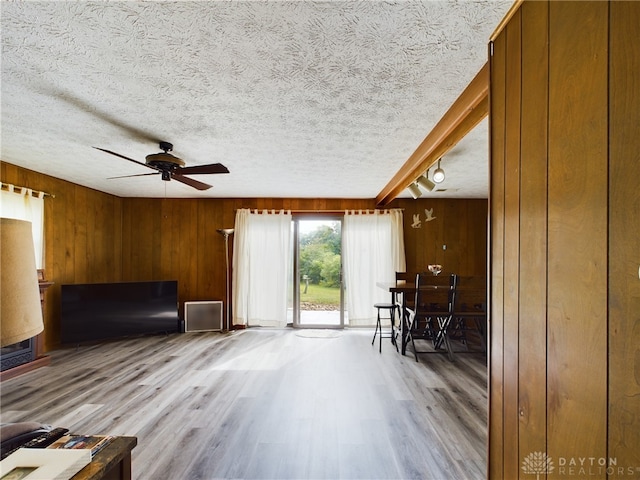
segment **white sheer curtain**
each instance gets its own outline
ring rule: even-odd
[[[236,212],[233,257],[233,324],[251,326],[286,326],[287,318],[287,299],[289,280],[289,264],[292,253],[291,228],[291,213],[286,211],[254,213],[247,209],[241,209]]]
[[[32,230],[36,260],[36,269],[42,269],[44,262],[44,192],[36,192],[38,196],[33,196],[33,191],[30,189],[18,187],[20,191],[16,193],[14,185],[8,185],[9,191],[0,190],[0,216],[6,218],[10,218],[32,222]]]
[[[350,326],[365,326],[374,325],[377,311],[373,308],[374,303],[391,301],[390,293],[376,285],[377,282],[395,282],[395,271],[406,271],[402,210],[394,210],[367,212],[346,212],[343,225],[343,263],[346,287],[346,301]]]

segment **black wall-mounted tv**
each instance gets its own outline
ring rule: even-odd
[[[78,344],[125,337],[178,332],[180,328],[180,320],[178,310],[178,292],[177,281],[150,281],[142,282],[79,284],[66,284],[61,286],[61,344]]]

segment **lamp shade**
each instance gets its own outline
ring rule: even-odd
[[[2,347],[23,341],[40,333],[44,328],[32,233],[32,227],[30,222],[21,220],[0,218],[0,342]]]

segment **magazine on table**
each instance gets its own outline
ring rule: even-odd
[[[59,449],[71,449],[75,450],[80,449],[91,450],[91,457],[95,456],[98,452],[112,441],[114,437],[106,435],[65,435],[51,444],[48,448]]]

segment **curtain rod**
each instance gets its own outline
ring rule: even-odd
[[[253,211],[254,210],[262,211],[264,210],[271,211],[273,210],[278,211],[282,210],[289,211],[293,214],[315,214],[332,215],[343,214],[347,211],[360,211],[367,212],[371,211],[400,210],[404,210],[404,208],[397,208],[389,209],[391,208],[375,209],[330,209],[326,210],[312,209],[308,210],[279,208],[245,208]],[[236,211],[240,209],[235,209]]]
[[[285,208],[266,208],[244,207],[234,209],[234,211],[243,210],[257,211],[261,212],[265,210],[269,212],[274,211],[278,211],[283,210],[289,212],[292,214],[305,214],[309,213],[320,214],[343,214],[345,210],[343,209],[337,210],[333,209],[329,210],[304,210]]]
[[[31,195],[37,197],[44,196],[48,196],[55,199],[55,195],[42,191],[34,190],[27,187],[17,186],[8,183],[2,182],[1,187],[2,189],[11,192],[17,189],[21,191],[21,193],[25,193],[30,192]]]
[[[345,212],[350,212],[354,211],[363,212],[383,211],[389,209],[340,209],[338,210],[334,209],[329,210],[291,210],[292,213],[297,214],[309,214],[313,213],[320,214],[345,214]]]
[[[388,212],[392,210],[398,210],[403,211],[406,209],[402,208],[377,208],[373,209],[346,209],[342,212],[352,213],[350,214],[359,213],[363,213],[367,214],[369,213],[384,212]]]

